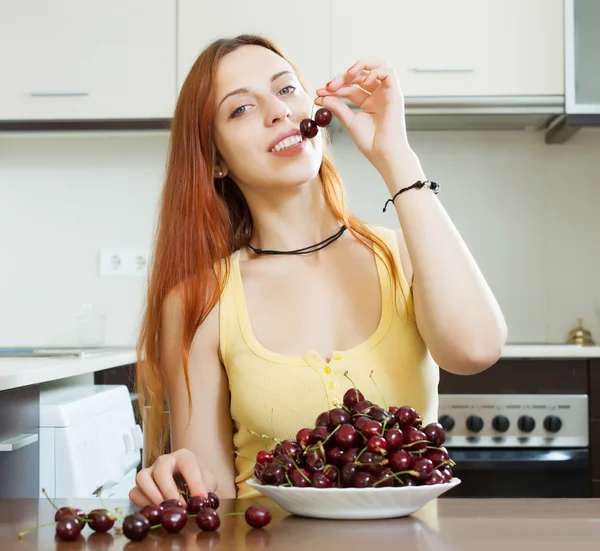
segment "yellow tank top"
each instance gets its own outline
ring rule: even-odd
[[[349,350],[335,351],[329,363],[313,350],[301,357],[284,355],[268,350],[258,341],[253,333],[246,305],[239,263],[239,250],[230,256],[230,275],[219,302],[220,352],[228,378],[231,399],[230,410],[234,426],[234,445],[239,455],[235,458],[236,484],[239,498],[255,497],[259,494],[245,483],[254,476],[254,460],[258,451],[265,448],[260,439],[248,430],[280,439],[293,439],[301,428],[314,427],[317,416],[324,411],[341,405],[343,395],[352,385],[344,375],[345,370],[368,400],[380,405],[395,406],[411,405],[422,415],[425,423],[437,421],[439,368],[432,359],[421,337],[414,320],[411,290],[401,267],[395,231],[386,228],[370,226],[390,248],[401,276],[402,292],[398,292],[395,309],[392,283],[383,261],[376,256],[382,299],[382,310],[379,326],[369,339]],[[371,370],[382,397],[370,377]],[[268,448],[274,447],[275,443],[271,441]]]

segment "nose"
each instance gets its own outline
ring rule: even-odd
[[[276,97],[271,97],[268,102],[267,106],[266,115],[267,118],[266,123],[269,125],[282,121],[291,116],[291,110],[287,103]]]

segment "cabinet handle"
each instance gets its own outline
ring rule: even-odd
[[[38,434],[23,434],[0,442],[0,452],[10,452],[22,448],[26,446],[34,443],[38,441]]]
[[[30,92],[30,95],[34,97],[40,97],[63,96],[89,96],[89,92],[84,90],[35,90]]]
[[[412,70],[416,72],[474,72],[476,68],[470,67],[414,67]]]

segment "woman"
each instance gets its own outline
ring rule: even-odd
[[[169,156],[146,312],[139,344],[138,383],[145,424],[145,468],[141,470],[129,498],[139,506],[179,497],[174,478],[181,474],[193,495],[215,491],[222,498],[255,496],[245,482],[252,475],[256,453],[264,445],[255,434],[292,439],[300,428],[313,426],[318,414],[337,405],[352,381],[372,402],[414,406],[427,423],[437,420],[438,366],[457,374],[474,374],[496,363],[507,335],[503,317],[478,268],[438,200],[436,185],[412,186],[426,177],[407,139],[400,86],[392,69],[385,63],[363,59],[318,90],[316,99],[303,88],[297,72],[272,43],[261,37],[247,35],[215,41],[198,57],[182,88],[173,119]],[[348,212],[339,178],[323,139],[323,128],[311,139],[299,135],[300,123],[323,105],[339,118],[358,147],[378,171],[386,187],[366,181],[383,200],[391,197],[404,232],[366,225]],[[342,97],[362,106],[358,113],[352,112]]]

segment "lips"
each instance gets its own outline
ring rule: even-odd
[[[275,140],[272,141],[268,147],[267,151],[271,152],[276,145],[283,140],[289,137],[294,136],[298,136],[302,137],[301,132],[297,129],[292,129],[290,130],[279,134]]]

